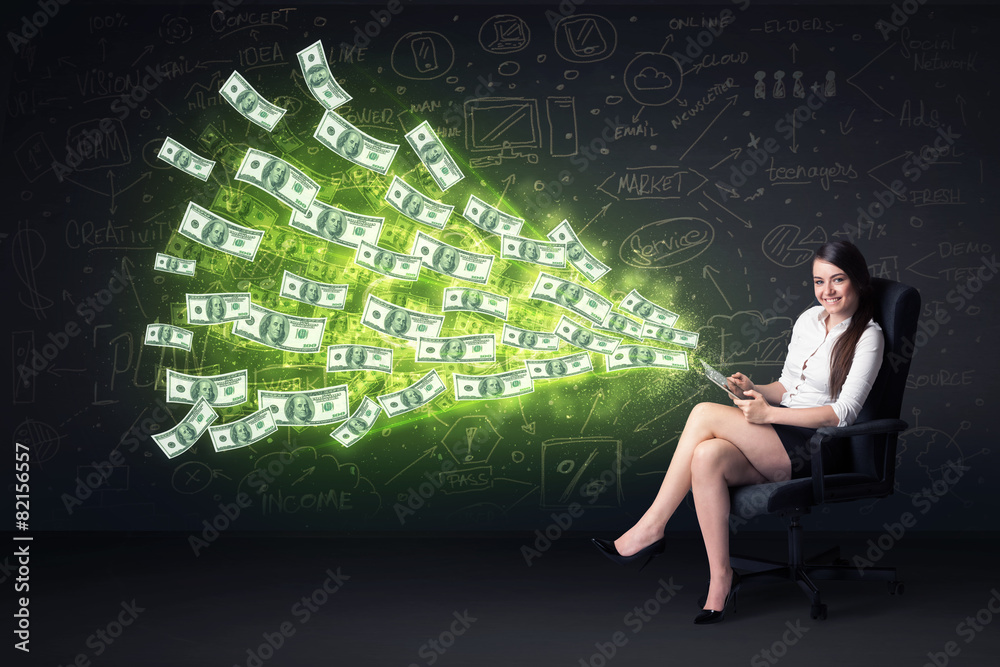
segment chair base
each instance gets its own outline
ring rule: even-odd
[[[801,558],[801,528],[795,516],[788,527],[789,537],[789,560],[785,562],[742,556],[730,556],[731,568],[741,571],[742,582],[748,583],[754,580],[791,580],[796,582],[811,601],[811,618],[825,620],[827,615],[827,607],[822,601],[820,592],[813,580],[886,581],[889,594],[903,594],[903,584],[897,578],[897,570],[893,567],[868,567],[861,569],[840,558],[840,547],[835,547],[806,560]]]

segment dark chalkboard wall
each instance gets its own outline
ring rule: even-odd
[[[724,400],[694,369],[701,359],[764,382],[777,378],[794,317],[813,303],[808,267],[813,249],[828,239],[851,238],[867,256],[873,274],[915,285],[923,297],[922,327],[902,414],[911,427],[901,436],[896,496],[812,518],[816,528],[877,528],[908,510],[919,516],[918,530],[996,528],[997,501],[987,486],[998,474],[986,388],[997,365],[997,133],[994,114],[997,20],[989,5],[855,5],[743,3],[610,5],[598,2],[488,5],[399,2],[339,5],[89,3],[78,0],[43,11],[26,2],[6,15],[3,265],[11,371],[5,412],[10,441],[30,451],[33,529],[197,529],[225,506],[244,505],[233,525],[245,529],[534,529],[574,502],[585,508],[572,527],[600,530],[629,525],[655,493],[689,409],[700,400]],[[499,254],[499,239],[474,228],[462,215],[471,194],[526,221],[521,235],[540,239],[566,219],[589,251],[612,270],[592,284],[572,268],[554,270],[618,304],[633,289],[678,314],[677,327],[700,334],[688,370],[606,371],[603,355],[591,354],[594,372],[536,384],[519,399],[455,401],[452,373],[493,374],[574,350],[537,354],[498,344],[495,364],[451,366],[416,363],[412,347],[359,324],[368,294],[423,312],[440,313],[446,281],[425,270],[417,283],[402,285],[355,266],[352,252],[290,229],[290,208],[234,176],[250,147],[281,157],[320,184],[319,201],[385,220],[380,246],[408,254],[418,230],[478,253]],[[257,411],[257,390],[295,391],[346,384],[350,405],[403,389],[436,367],[448,390],[430,405],[398,417],[381,416],[367,436],[347,449],[330,436],[331,426],[284,427],[252,446],[216,453],[207,434],[182,455],[169,459],[149,437],[177,424],[190,406],[166,401],[165,369],[208,375],[248,369],[249,401],[218,413],[225,424]],[[397,357],[392,373],[325,373],[325,355],[272,351],[216,327],[186,325],[185,293],[250,292],[254,301],[291,315],[328,318],[324,342],[389,346]],[[295,53],[321,39],[334,77],[354,99],[335,111],[366,134],[401,146],[387,176],[352,165],[312,138],[323,109],[308,91]],[[198,273],[186,278],[153,269],[156,253],[182,254],[191,245],[176,233],[189,201],[266,233],[253,263],[192,246]],[[497,257],[487,289],[511,299],[508,325],[551,332],[563,310],[527,298],[539,269]],[[465,174],[461,182],[442,193],[403,136],[426,119]],[[383,200],[393,174],[455,210],[441,232],[407,220]],[[286,115],[272,133],[246,121],[218,93],[234,69]],[[285,270],[322,282],[351,284],[343,311],[324,310],[278,296]],[[156,158],[168,135],[217,164],[204,183]],[[146,325],[159,321],[195,331],[192,352],[144,345]],[[504,321],[451,312],[441,335],[500,334]],[[694,513],[682,506],[672,526],[693,529]]]

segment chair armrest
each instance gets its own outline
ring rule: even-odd
[[[822,444],[829,440],[862,435],[868,435],[898,433],[908,428],[907,422],[899,419],[877,419],[841,427],[820,427],[810,439],[808,446],[810,457],[814,503],[818,504],[826,501],[825,494],[824,476],[822,457]]]

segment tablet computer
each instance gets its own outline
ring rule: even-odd
[[[705,362],[701,361],[706,375],[711,382],[721,388],[733,398],[744,400],[748,397],[737,387],[735,393],[729,386],[724,376],[718,371]]]

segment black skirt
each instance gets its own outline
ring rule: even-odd
[[[793,426],[781,424],[772,425],[787,453],[791,463],[791,479],[807,478],[811,476],[811,456],[809,452],[809,440],[817,430],[816,428]],[[841,443],[827,441],[822,447],[823,474],[839,473],[848,468],[848,461],[844,458],[849,456],[848,451]]]

